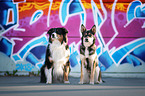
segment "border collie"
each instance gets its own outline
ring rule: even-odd
[[[101,75],[101,71],[98,65],[98,62],[96,50],[95,40],[96,26],[94,25],[90,30],[86,30],[85,26],[82,23],[81,28],[82,35],[81,40],[80,51],[81,67],[81,75],[79,84],[89,83],[92,84],[96,83],[100,83],[102,82]]]
[[[45,63],[41,68],[41,81],[39,81],[47,84],[56,83],[56,82],[59,83],[69,83],[68,77],[70,70],[70,65],[69,60],[70,52],[67,42],[68,44],[68,40],[67,35],[68,31],[64,28],[52,28],[47,32],[49,35],[49,43],[47,47],[46,54]]]

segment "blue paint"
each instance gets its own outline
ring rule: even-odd
[[[13,57],[15,61],[17,61],[21,59],[16,55],[13,56]]]
[[[96,49],[97,56],[98,55],[101,53],[101,49],[103,48],[100,47]]]
[[[127,64],[125,63],[129,64],[133,64],[132,60],[131,60],[130,56],[126,56],[122,61],[120,64]]]
[[[79,1],[80,0],[73,0],[70,5],[69,8],[69,14],[75,14],[79,12],[83,12],[82,6],[81,5]]]
[[[34,54],[32,55],[35,55],[38,59],[42,59],[45,58],[46,48],[46,46],[39,46],[35,47],[29,51],[32,53]]]
[[[31,64],[35,66],[35,64],[37,64],[39,62],[36,58],[31,52],[26,58],[27,61],[31,63]]]
[[[143,44],[143,45],[137,48],[133,51],[129,54],[132,54],[134,56],[139,58],[145,62],[145,44]]]
[[[99,61],[103,64],[106,69],[110,67],[113,63],[113,62],[108,52],[109,51],[106,51],[102,53],[99,57]]]
[[[16,25],[18,23],[17,20],[18,22],[17,17],[18,19],[17,13],[18,15],[16,4],[13,3],[13,0],[7,0],[7,3],[5,0],[1,0],[0,5],[0,15],[1,13],[0,18],[0,25],[6,30],[7,30],[11,27]],[[8,10],[10,9],[14,10],[13,11],[14,16],[12,17],[14,21],[13,20],[13,24],[8,22],[7,19],[10,19],[6,17],[8,17]]]
[[[129,44],[122,48],[116,51],[112,54],[112,56],[115,62],[117,63],[125,56],[123,55],[130,54],[128,52],[132,53],[130,51],[143,43],[145,43],[145,38],[143,38],[138,40],[134,42],[133,42],[130,44]],[[145,47],[144,46],[144,48],[145,48]],[[139,53],[139,50],[138,51]]]
[[[132,61],[134,66],[136,66],[143,65],[141,63],[135,56],[131,55],[130,56],[130,57]],[[144,54],[144,56],[145,56],[145,55]]]
[[[76,57],[78,56],[78,54],[76,50],[75,52],[73,52],[70,56],[69,60],[72,67],[74,67],[78,64],[79,64]]]
[[[6,39],[4,38],[3,37],[0,41],[0,51],[4,53],[5,54],[10,57],[11,56],[12,48],[12,43]]]
[[[140,18],[144,17],[145,19],[145,8],[143,7],[144,8],[138,7],[137,6],[136,11],[135,13],[136,17],[140,17]]]
[[[46,38],[44,37],[40,37],[42,38],[37,38],[36,40],[31,42],[28,44],[27,45],[20,53],[21,54],[19,54],[21,58],[23,58],[25,54],[26,54],[29,49],[38,44],[42,44],[46,45],[48,43]]]
[[[39,20],[42,15],[43,15],[43,11],[41,10],[37,10],[33,15],[31,18],[30,23],[30,25],[34,23]]]
[[[16,70],[25,71],[30,71],[28,72],[33,71],[31,70],[35,67],[33,65],[29,63],[25,64],[21,64],[23,63],[19,64],[16,64]]]
[[[99,27],[102,22],[100,15],[97,13],[98,23],[98,25]]]
[[[141,5],[141,2],[139,1],[136,1],[132,2],[127,13],[127,17],[128,21],[133,20],[131,19],[135,18],[135,16],[134,11],[135,13],[135,8],[140,5]]]
[[[71,1],[70,0],[66,0],[63,2],[60,12],[61,10],[61,18],[59,19],[61,19],[63,24],[64,24],[68,15],[67,12],[68,14],[68,9],[67,11],[68,8],[67,7],[69,3],[67,3]]]

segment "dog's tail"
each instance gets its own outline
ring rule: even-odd
[[[102,80],[103,83],[106,83],[104,82],[106,81]]]
[[[46,83],[46,78],[44,70],[45,70],[45,66],[44,65],[42,66],[40,72],[41,70],[40,82],[41,83]]]

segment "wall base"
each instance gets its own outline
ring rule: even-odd
[[[145,72],[102,72],[102,77],[107,77],[120,78],[145,78]]]

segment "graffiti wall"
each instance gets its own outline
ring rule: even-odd
[[[29,72],[38,71],[44,63],[45,58],[45,54],[49,36],[48,36],[47,32],[50,28],[59,27],[65,27],[69,31],[68,36],[68,41],[71,54],[70,56],[71,68],[71,73],[80,73],[80,63],[79,50],[81,35],[80,28],[81,24],[85,25],[88,30],[95,24],[97,26],[96,39],[97,51],[99,61],[99,65],[102,71],[107,72],[145,72],[145,0],[0,0],[0,72],[17,70],[20,72]]]

